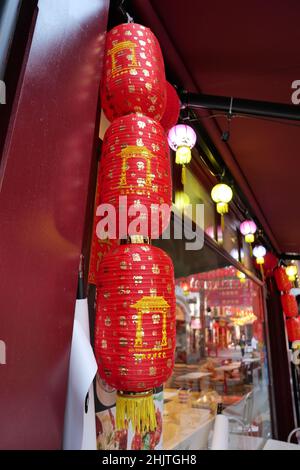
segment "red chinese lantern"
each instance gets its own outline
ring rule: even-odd
[[[101,88],[101,103],[106,116],[111,123],[115,118],[131,113],[138,112],[159,121],[164,113],[166,105],[166,94],[164,62],[158,41],[150,30],[142,25],[132,23],[130,24],[121,24],[113,28],[106,36],[106,45]]]
[[[165,111],[161,119],[160,123],[167,133],[173,126],[175,126],[178,120],[180,112],[180,101],[175,88],[168,82],[166,82],[166,92],[167,96],[166,105]]]
[[[277,286],[278,290],[285,292],[290,292],[288,291],[292,288],[292,284],[289,280],[285,270],[283,266],[276,268],[274,271],[274,276]]]
[[[170,159],[167,139],[160,124],[145,116],[137,114],[131,114],[115,120],[105,133],[102,152],[100,170],[100,185],[99,200],[101,204],[109,204],[115,207],[116,213],[115,233],[108,230],[111,238],[123,238],[129,235],[139,234],[153,238],[157,238],[167,226],[169,222],[172,197],[172,184],[170,172]],[[107,213],[103,213],[98,219],[104,221]],[[101,231],[99,223],[96,229],[99,237]],[[159,206],[163,204],[162,211],[159,211]],[[127,196],[119,200],[120,196]]]
[[[263,265],[264,272],[266,277],[270,277],[273,273],[273,270],[277,267],[278,263],[278,259],[273,253],[268,251],[265,256],[264,259],[264,267]]]
[[[281,296],[281,302],[284,314],[288,317],[293,317],[298,315],[298,307],[296,299],[294,295],[288,294],[284,294],[282,295]]]
[[[298,340],[300,340],[300,317],[293,317],[286,320],[286,325],[288,337],[288,340],[291,342]]]
[[[175,310],[176,304],[173,266],[169,257],[160,249],[149,245],[137,243],[121,245],[106,255],[100,266],[97,296],[97,311],[95,337],[95,350],[100,376],[110,385],[118,390],[116,420],[118,430],[125,427],[130,420],[134,430],[154,430],[156,426],[152,390],[166,381],[171,374],[174,363],[174,353],[176,341],[175,322],[176,324]]]

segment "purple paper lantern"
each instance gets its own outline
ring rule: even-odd
[[[254,235],[257,229],[257,227],[253,220],[244,220],[240,225],[240,229],[241,233],[245,236],[245,241],[248,243],[253,243],[254,241]]]

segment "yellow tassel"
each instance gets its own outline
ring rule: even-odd
[[[152,391],[141,393],[126,393],[118,392],[116,402],[116,427],[118,430],[127,429],[130,421],[134,430],[139,433],[146,431],[155,431],[157,425]]]
[[[181,181],[184,186],[186,183],[186,169],[185,165],[182,166]]]
[[[250,251],[250,255],[252,258],[253,254],[252,243],[249,244]]]
[[[224,216],[225,215],[221,214],[221,228],[223,236],[224,239],[225,224],[225,221]]]

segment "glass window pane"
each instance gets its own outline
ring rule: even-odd
[[[157,240],[152,243],[168,252],[174,262],[176,282],[176,315],[177,335],[175,368],[172,376],[165,386],[168,393],[175,392],[174,399],[178,404],[188,390],[188,406],[191,417],[195,409],[213,412],[216,408],[218,402],[222,402],[225,408],[224,413],[235,418],[233,430],[236,434],[246,434],[259,437],[268,437],[271,433],[269,396],[268,389],[268,367],[264,331],[264,320],[261,287],[252,280],[243,275],[222,256],[206,244],[200,251],[189,251],[185,249],[185,240]],[[166,422],[167,429],[169,416]]]

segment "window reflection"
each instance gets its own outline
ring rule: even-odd
[[[264,323],[261,287],[245,275],[210,247],[205,245],[199,252],[189,252],[184,249],[184,241],[176,240],[161,240],[154,242],[171,255],[174,263],[176,279],[176,325],[177,331],[175,368],[172,376],[164,387],[167,393],[175,392],[172,405],[166,404],[166,409],[176,408],[177,415],[184,406],[186,415],[188,406],[190,419],[195,416],[196,408],[200,422],[201,410],[212,413],[216,410],[217,403],[222,402],[225,408],[224,412],[235,419],[234,433],[267,438],[271,432],[269,400],[267,359],[264,332]],[[166,418],[166,429],[172,424],[171,411]],[[188,396],[188,400],[183,400],[184,393]]]

